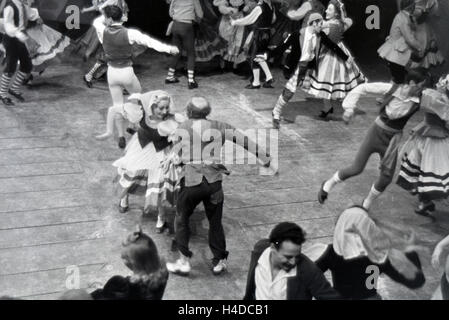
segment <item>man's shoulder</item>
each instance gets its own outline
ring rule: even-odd
[[[270,246],[270,240],[268,239],[263,239],[259,241],[254,245],[253,252],[257,253],[261,253],[265,250]]]

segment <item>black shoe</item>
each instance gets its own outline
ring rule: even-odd
[[[427,217],[434,219],[434,218],[430,213],[430,212],[434,212],[436,209],[436,207],[434,203],[432,202],[430,202],[421,208],[417,208],[415,211],[415,213],[422,216]]]
[[[131,128],[127,128],[126,131],[128,133],[131,135],[134,135],[137,131]]]
[[[0,99],[4,105],[9,106],[13,106],[15,105],[13,101],[8,97],[0,97]]]
[[[93,85],[92,81],[87,80],[86,75],[84,75],[83,78],[83,80],[88,88],[92,88],[93,86]]]
[[[274,88],[273,85],[273,83],[276,81],[273,79],[269,79],[271,80],[266,81],[263,85],[264,88]]]
[[[119,140],[118,145],[120,149],[124,149],[126,146],[126,141],[125,137],[119,137]]]
[[[324,204],[324,203],[327,199],[328,198],[328,194],[325,190],[324,192],[323,186],[324,187],[326,181],[324,181],[321,186],[320,190],[318,194],[318,200],[320,204]]]
[[[174,78],[170,79],[168,78],[165,79],[165,84],[173,84],[181,82],[178,80],[180,79]]]
[[[156,227],[156,233],[158,234],[162,234],[167,228],[168,230],[168,226],[167,222],[165,222],[162,227]]]
[[[331,109],[326,112],[325,111],[321,111],[321,113],[317,116],[322,119],[328,118],[326,117],[330,114],[333,114],[334,110],[333,106]]]
[[[20,93],[15,92],[11,90],[7,91],[18,100],[21,102],[25,102],[25,100],[22,94]]]
[[[124,207],[121,205],[121,201],[120,199],[119,206],[119,212],[121,213],[125,213],[129,210],[129,206]]]
[[[27,85],[34,80],[34,78],[32,74],[31,74],[24,80],[23,85]]]
[[[123,89],[123,94],[124,96],[128,96],[131,94],[125,89]]]
[[[188,85],[188,87],[190,90],[198,88],[198,85],[196,81],[190,82],[189,80]]]
[[[250,84],[246,86],[245,85],[245,89],[260,89],[261,87],[261,85],[255,86],[251,83],[252,84]]]

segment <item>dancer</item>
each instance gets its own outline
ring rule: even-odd
[[[235,20],[231,19],[231,26],[250,26],[252,30],[252,37],[249,54],[250,63],[253,75],[253,79],[251,83],[244,88],[249,89],[261,89],[260,76],[260,69],[262,69],[265,75],[265,81],[263,85],[264,88],[273,88],[274,79],[267,63],[268,55],[268,49],[271,33],[270,28],[275,19],[273,8],[270,0],[259,0],[256,7],[245,17]]]
[[[400,11],[395,17],[391,26],[390,33],[385,42],[378,50],[379,56],[386,61],[391,73],[393,85],[389,91],[385,93],[384,97],[378,99],[378,103],[382,104],[393,92],[395,92],[399,85],[404,84],[405,79],[407,72],[406,67],[410,64],[412,53],[415,52],[418,56],[422,56],[423,52],[421,45],[416,38],[416,34],[414,30],[414,23],[412,20],[412,14],[415,9],[415,0],[401,0],[400,5]]]
[[[318,58],[318,67],[313,71],[311,75],[306,77],[303,83],[310,83],[310,89],[306,89],[309,94],[317,98],[323,99],[324,108],[319,115],[319,118],[324,119],[335,110],[332,102],[342,100],[346,95],[349,92],[362,82],[365,82],[365,77],[355,63],[351,54],[342,41],[344,32],[350,28],[353,23],[351,19],[346,16],[346,11],[343,3],[338,0],[331,0],[326,11],[326,20],[323,24],[323,30],[332,42],[336,43],[350,59],[346,62],[338,57],[335,53],[328,49],[322,50]]]
[[[310,69],[318,68],[317,59],[324,47],[333,52],[344,61],[350,64],[349,56],[336,44],[329,39],[325,33],[321,31],[322,27],[323,17],[317,13],[312,13],[309,17],[308,26],[305,31],[305,35],[303,44],[301,57],[295,72],[286,84],[282,93],[279,97],[272,112],[273,120],[273,126],[276,130],[280,128],[280,121],[282,113],[282,109],[287,105],[294,95],[300,82],[304,77],[307,71]]]
[[[241,26],[231,26],[231,19],[238,19],[244,16],[243,10],[244,6],[244,0],[214,0],[213,4],[217,6],[222,16],[219,27],[219,33],[222,38],[227,41],[227,50],[223,57],[224,60],[232,64],[234,71],[238,65],[246,61],[247,57],[243,50],[245,27]]]
[[[412,135],[403,148],[404,154],[400,171],[397,182],[399,186],[415,195],[417,194],[419,199],[419,207],[414,211],[418,214],[432,218],[431,212],[435,210],[435,205],[434,200],[446,199],[449,195],[449,80],[449,75],[441,78],[436,86],[436,90],[428,89],[424,91],[421,100],[421,106],[425,112],[425,120],[417,127],[413,131]]]
[[[38,10],[30,7],[27,0],[8,0],[5,4],[3,12],[4,25],[5,33],[3,37],[3,42],[6,52],[6,66],[3,72],[0,85],[0,99],[4,105],[10,106],[15,104],[8,96],[8,93],[16,98],[19,102],[24,102],[25,100],[21,92],[21,88],[23,84],[24,80],[28,78],[32,70],[32,62],[26,44],[29,37],[26,33],[29,21],[35,21],[39,24],[44,23],[39,16]],[[19,71],[16,73],[18,62],[20,62]],[[11,81],[15,74],[14,82]]]
[[[191,269],[190,259],[193,253],[189,250],[189,220],[198,204],[203,202],[210,227],[209,232],[209,245],[213,255],[213,274],[218,275],[226,271],[227,267],[225,261],[228,255],[222,220],[224,197],[222,186],[223,173],[229,174],[228,170],[220,163],[220,157],[223,146],[226,140],[240,145],[248,151],[249,145],[255,146],[256,155],[262,163],[264,167],[274,169],[271,165],[271,159],[261,147],[250,141],[235,128],[222,122],[209,120],[207,118],[211,111],[211,107],[208,101],[202,97],[193,97],[187,105],[188,120],[178,127],[180,158],[183,169],[180,192],[178,197],[177,206],[175,236],[176,244],[180,252],[180,257],[175,263],[167,263],[167,268],[170,272],[188,275]],[[205,137],[210,137],[208,141]],[[198,140],[201,144],[197,145]]]
[[[416,21],[416,28],[415,33],[417,41],[419,42],[423,51],[421,56],[419,56],[412,54],[411,58],[412,62],[410,68],[423,68],[428,69],[439,66],[444,63],[444,57],[438,47],[436,35],[431,25],[432,18],[436,18],[438,15],[439,5],[438,0],[415,0],[416,6],[413,16]]]
[[[300,32],[300,42],[302,46],[304,39],[305,35],[305,31],[308,25],[309,18],[311,14],[316,13],[321,14],[319,15],[324,15],[325,11],[325,7],[320,0],[305,0],[302,4],[298,9],[294,10],[288,10],[287,15],[291,20],[296,21],[302,21]]]
[[[368,131],[358,151],[354,161],[350,166],[338,171],[328,180],[324,181],[318,194],[318,201],[322,204],[326,201],[329,193],[336,185],[362,173],[371,155],[377,152],[381,158],[380,175],[377,180],[373,185],[368,195],[364,200],[362,206],[368,211],[372,204],[386,189],[392,181],[396,166],[399,145],[402,135],[402,131],[410,118],[418,111],[421,93],[426,82],[425,76],[417,72],[412,72],[406,76],[406,84],[400,85],[390,98],[385,103],[380,110],[380,114],[376,119]],[[377,83],[366,83],[358,86],[347,95],[342,105],[345,110],[343,118],[347,123],[352,118],[359,99],[366,94],[384,94],[391,90],[392,84],[379,82]]]
[[[133,102],[125,104],[124,109],[128,116],[140,124],[137,133],[133,135],[123,157],[114,162],[113,166],[118,168],[119,183],[123,190],[120,200],[119,211],[124,214],[129,208],[128,194],[145,194],[144,214],[148,213],[151,209],[156,208],[158,212],[158,218],[156,226],[157,233],[162,233],[167,227],[165,210],[167,206],[171,207],[175,206],[177,193],[179,189],[178,178],[178,173],[174,165],[170,165],[168,157],[171,149],[170,135],[175,131],[182,119],[180,115],[176,116],[170,113],[174,106],[173,100],[168,93],[158,90],[141,95],[137,94],[130,95],[130,100],[138,99],[143,107],[138,106]],[[167,163],[166,167],[162,167],[161,163]]]
[[[156,245],[152,239],[142,231],[140,225],[136,231],[129,235],[122,243],[123,248],[121,253],[121,257],[125,265],[132,271],[132,275],[125,277],[118,275],[109,279],[103,288],[94,291],[90,294],[94,300],[162,300],[165,290],[169,275],[165,266],[164,262],[159,255]]]
[[[288,12],[299,8],[303,1],[304,0],[288,0],[278,1],[274,0],[276,1],[272,1],[276,18],[276,20],[272,27],[273,27],[272,35],[270,41],[269,47],[276,47],[280,45],[284,42],[287,37],[293,32],[299,30],[301,25],[301,21],[297,21],[293,20],[288,17]]]
[[[128,29],[123,26],[123,11],[117,6],[106,6],[103,10],[103,15],[98,18],[92,23],[97,31],[99,39],[103,46],[108,67],[108,82],[113,104],[108,111],[106,129],[104,134],[96,136],[97,139],[103,140],[113,136],[114,118],[117,122],[117,127],[119,138],[119,147],[123,149],[126,145],[124,123],[123,105],[124,101],[123,94],[123,89],[125,89],[131,94],[141,92],[141,86],[139,81],[134,72],[132,65],[132,56],[133,44],[137,44],[163,52],[174,54],[179,54],[179,48],[165,44],[146,35],[135,29]]]
[[[194,22],[203,18],[203,11],[199,0],[171,0],[169,12],[170,16],[173,20],[171,25],[172,41],[173,45],[187,52],[188,87],[188,89],[194,89],[199,87],[195,79],[195,39]],[[175,75],[177,65],[181,56],[181,53],[177,53],[172,59],[165,82],[167,84],[179,83],[179,79]]]
[[[388,236],[369,216],[367,211],[359,207],[353,207],[346,210],[340,215],[336,224],[333,239],[333,243],[327,246],[324,252],[315,263],[324,272],[331,270],[333,286],[345,299],[356,300],[378,300],[383,298],[377,293],[376,283],[372,286],[367,286],[374,272],[387,275],[393,280],[406,286],[412,290],[424,286],[425,279],[415,243],[414,232],[409,236],[402,251],[393,247]]]
[[[88,73],[83,76],[83,79],[88,88],[93,88],[93,80],[98,70],[102,69],[107,70],[107,62],[105,58],[104,51],[99,41],[95,28],[92,26],[88,31],[85,36],[83,41],[87,48],[84,57],[84,59],[86,62],[90,55],[97,51],[97,60],[93,67],[89,71]],[[102,11],[106,6],[115,5],[121,8],[123,13],[122,19],[123,23],[128,22],[128,17],[129,9],[125,0],[93,0],[93,6],[87,8],[83,8],[82,13],[85,13],[95,11],[102,13]]]

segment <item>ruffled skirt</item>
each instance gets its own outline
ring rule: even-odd
[[[397,184],[413,194],[420,194],[425,196],[431,200],[443,199],[449,197],[449,138],[441,138],[443,139],[425,137],[414,135],[408,140],[403,149],[404,155],[402,161],[400,172],[398,177]]]
[[[308,93],[320,99],[337,100],[345,98],[346,94],[356,87],[361,83],[365,82],[367,80],[355,62],[348,67],[344,61],[340,59],[337,55],[329,51],[328,51],[318,60],[318,72],[314,71],[305,78],[304,83],[310,83],[310,89],[307,90]],[[338,45],[348,56],[352,57],[350,52],[341,41]]]
[[[176,205],[177,195],[180,189],[179,180],[179,173],[178,169],[173,162],[167,161],[169,153],[167,149],[157,152],[152,142],[142,149],[138,139],[137,134],[134,134],[125,151],[125,155],[113,163],[113,166],[117,167],[118,171],[119,184],[124,189],[122,196],[129,194],[145,195],[145,209],[152,208],[156,208],[161,205],[172,206]],[[165,166],[161,165],[165,162]]]

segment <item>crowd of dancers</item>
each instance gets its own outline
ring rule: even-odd
[[[169,85],[178,83],[181,58],[186,56],[187,88],[196,89],[199,85],[195,78],[195,64],[216,59],[221,67],[236,70],[246,64],[251,74],[247,90],[272,89],[275,81],[270,69],[271,61],[286,53],[283,69],[287,81],[273,108],[273,127],[280,130],[283,109],[299,88],[324,102],[319,118],[325,118],[340,106],[344,109],[343,121],[350,123],[362,97],[368,94],[378,95],[379,114],[369,129],[351,165],[338,171],[321,185],[318,194],[318,202],[323,205],[337,185],[362,173],[371,155],[377,152],[381,159],[378,178],[361,204],[350,208],[339,215],[332,244],[314,245],[307,255],[300,253],[306,237],[301,227],[292,223],[280,223],[272,231],[269,238],[255,244],[249,270],[245,299],[380,299],[376,289],[366,286],[367,268],[374,266],[394,280],[411,288],[421,287],[425,281],[419,254],[421,250],[412,232],[399,249],[389,235],[392,227],[372,218],[370,211],[372,205],[393,181],[399,160],[400,166],[397,184],[420,199],[416,214],[434,219],[435,202],[449,196],[449,74],[434,81],[430,71],[444,62],[434,33],[427,22],[438,9],[438,0],[402,0],[388,37],[378,52],[391,71],[391,82],[369,82],[343,41],[344,33],[354,24],[341,0],[330,0],[326,7],[318,0],[277,1],[265,0],[168,0],[171,21],[166,33],[172,37],[172,45],[162,42],[134,28],[125,27],[129,9],[124,0],[94,0],[91,6],[82,12],[99,11],[91,28],[75,45],[75,53],[83,49],[85,61],[94,55],[96,62],[82,80],[91,89],[96,78],[106,76],[112,100],[107,116],[105,132],[95,138],[102,140],[112,137],[116,126],[124,156],[113,163],[118,173],[117,181],[122,189],[118,209],[122,214],[129,211],[129,194],[142,194],[145,198],[143,214],[157,211],[156,233],[163,233],[168,229],[167,209],[176,207],[174,239],[180,258],[166,264],[160,259],[154,241],[139,228],[126,239],[122,255],[125,265],[135,273],[130,277],[117,276],[109,280],[105,287],[92,293],[69,292],[63,298],[86,297],[97,299],[162,299],[169,273],[187,275],[191,272],[190,227],[189,220],[197,206],[202,202],[209,222],[209,245],[213,255],[212,272],[217,276],[226,271],[228,254],[222,221],[224,197],[222,186],[223,175],[230,173],[219,161],[225,141],[235,143],[249,151],[252,142],[232,125],[208,119],[213,108],[207,98],[196,96],[187,101],[187,115],[174,114],[174,99],[168,92],[160,90],[144,92],[133,68],[134,59],[148,48],[172,55],[165,82]],[[32,79],[32,71],[42,73],[71,43],[69,38],[44,25],[32,0],[5,0],[1,3],[4,58],[5,65],[0,84],[0,99],[5,106],[14,106],[13,96],[19,102],[26,101],[20,88]],[[403,146],[401,142],[405,125],[421,109],[426,116]],[[256,155],[264,171],[274,175],[278,170],[267,151],[258,145]],[[447,299],[449,295],[449,258],[436,297]],[[447,237],[438,244],[432,257],[432,263],[437,266],[449,241]],[[222,138],[205,141],[204,136],[211,130],[219,132]],[[333,286],[322,276],[328,269],[332,272]],[[194,141],[202,141],[198,153],[185,152],[195,148]],[[127,144],[125,131],[133,135]],[[289,276],[296,280],[287,282]]]

